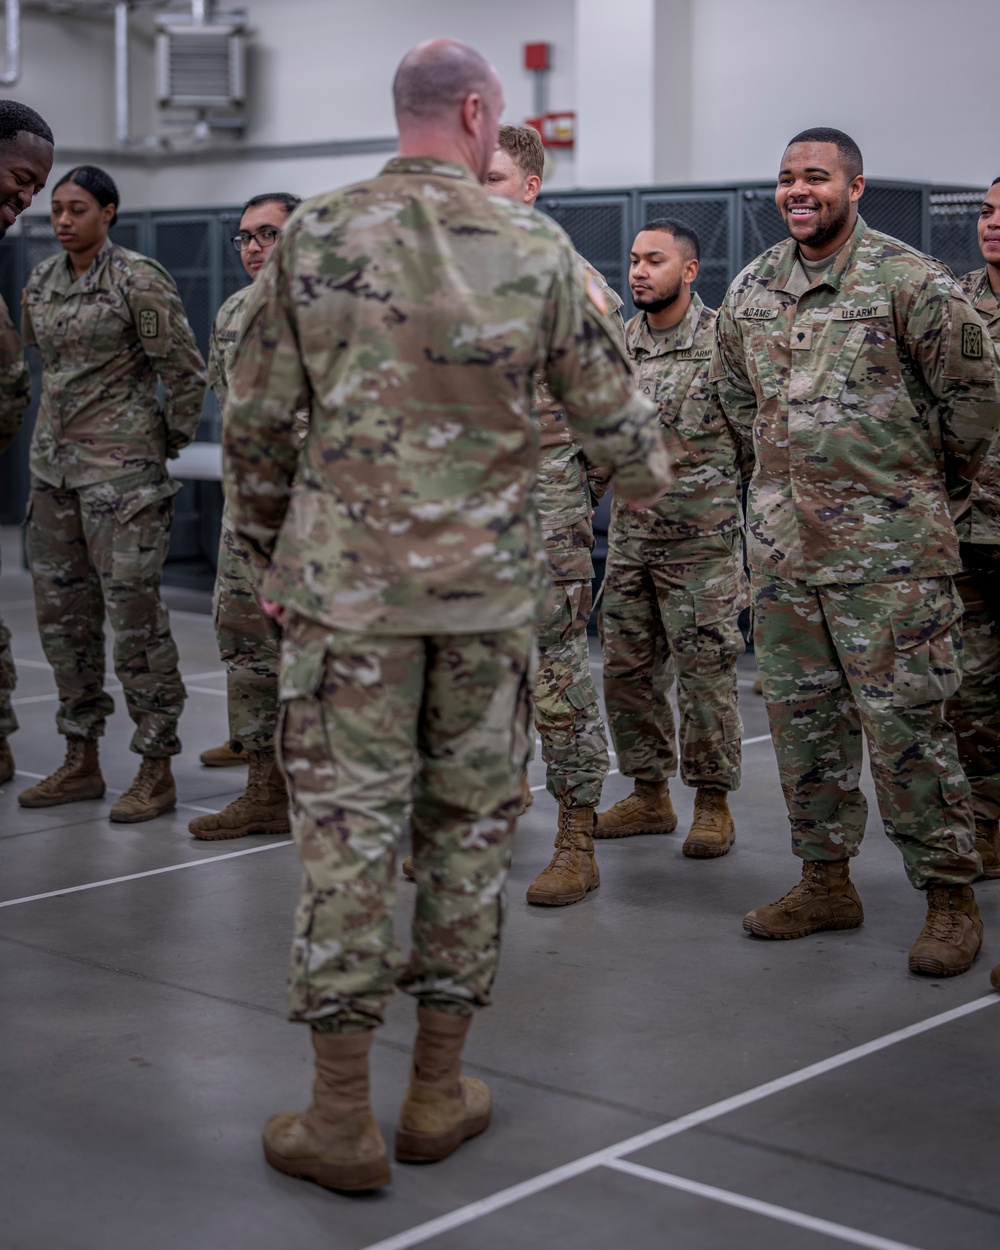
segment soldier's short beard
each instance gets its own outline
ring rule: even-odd
[[[824,225],[819,225],[808,238],[798,240],[799,246],[803,244],[813,249],[821,249],[827,244],[833,241],[846,225],[850,216],[851,202],[849,198],[845,198],[839,212]]]
[[[643,312],[657,314],[672,306],[679,298],[683,284],[679,279],[672,292],[658,298],[644,300],[633,298],[634,305]]]

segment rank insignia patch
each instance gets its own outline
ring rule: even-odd
[[[158,332],[158,314],[157,310],[145,309],[140,311],[139,318],[139,332],[142,337],[152,338],[157,336]]]
[[[962,356],[971,359],[981,359],[983,354],[983,336],[982,325],[975,323],[962,323]]]

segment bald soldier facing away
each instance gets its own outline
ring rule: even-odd
[[[237,533],[270,563],[262,588],[284,619],[278,747],[290,789],[293,831],[306,871],[295,927],[290,991],[292,1019],[310,1023],[317,1063],[313,1102],[305,1113],[273,1116],[264,1129],[265,1156],[276,1169],[342,1190],[374,1189],[390,1181],[388,1157],[368,1099],[368,1051],[395,983],[419,999],[419,1028],[395,1145],[399,1161],[440,1160],[490,1123],[490,1096],[483,1083],[460,1076],[460,1054],[474,1010],[490,1002],[520,779],[531,746],[528,716],[533,631],[548,580],[534,497],[539,441],[531,410],[534,374],[541,368],[587,455],[616,470],[616,488],[625,498],[653,501],[668,484],[667,460],[651,405],[634,392],[627,364],[604,326],[605,303],[597,286],[587,290],[570,244],[558,227],[528,207],[492,197],[481,187],[496,146],[503,91],[492,67],[475,50],[451,40],[434,40],[407,53],[393,82],[401,151],[375,179],[315,198],[293,215],[256,285],[231,378],[225,434],[230,509]],[[418,894],[410,955],[404,967],[392,933],[396,840],[410,814]],[[309,432],[301,454],[294,438],[293,413],[310,408]]]

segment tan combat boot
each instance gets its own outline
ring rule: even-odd
[[[0,785],[5,784],[13,778],[15,771],[14,760],[7,736],[4,736],[0,738]]]
[[[152,819],[173,809],[176,804],[176,793],[169,757],[143,756],[138,772],[130,787],[125,791],[113,806],[109,815],[110,820],[117,823],[138,823]]]
[[[596,816],[594,808],[564,806],[560,804],[554,855],[546,869],[533,881],[526,894],[527,901],[533,904],[553,906],[572,904],[581,901],[587,893],[600,885],[600,877],[594,856],[593,832]]]
[[[415,881],[415,873],[413,855],[403,858],[401,865],[401,872],[403,877],[407,880],[412,882]]]
[[[727,792],[716,787],[699,787],[696,791],[692,826],[681,850],[686,857],[701,858],[711,858],[723,856],[728,853],[735,840],[735,826],[728,807]]]
[[[598,814],[593,836],[597,838],[610,838],[643,834],[668,834],[674,832],[677,826],[677,818],[668,792],[668,781],[652,782],[636,780],[631,794],[604,812]]]
[[[801,881],[786,895],[775,903],[752,910],[743,919],[743,928],[749,933],[762,938],[791,939],[803,937],[818,931],[848,929],[860,926],[864,918],[861,902],[849,877],[849,860],[835,861],[803,861]]]
[[[982,944],[983,928],[972,886],[938,885],[927,889],[927,916],[924,927],[909,953],[908,967],[911,972],[929,976],[944,977],[961,974],[969,969]]]
[[[228,767],[248,763],[248,754],[244,749],[241,743],[233,741],[220,746],[208,749],[201,753],[199,757],[202,764],[209,767]]]
[[[246,791],[219,813],[201,815],[189,822],[189,831],[200,840],[220,840],[238,838],[254,834],[290,834],[290,825],[287,790],[273,752],[248,752],[249,770]]]
[[[1000,821],[994,820],[977,820],[975,834],[975,848],[982,858],[983,868],[981,879],[987,879],[1000,878]]]
[[[491,1103],[489,1091],[482,1081],[460,1075],[460,1057],[472,1017],[439,1012],[420,1006],[418,1010],[419,1029],[414,1046],[409,1089],[404,1097],[395,1142],[395,1156],[399,1162],[431,1162],[446,1158],[465,1141],[483,1132],[490,1123]]]
[[[386,1146],[370,1106],[368,1057],[373,1037],[373,1030],[355,1033],[328,1033],[311,1031],[315,1055],[315,1078],[312,1103],[304,1113],[282,1113],[272,1116],[263,1127],[264,1154],[270,1166],[287,1175],[310,1180],[331,1189],[351,1192],[373,1190],[391,1183],[391,1175]]]
[[[516,816],[519,817],[525,813],[534,803],[534,796],[531,790],[530,781],[527,770],[522,773],[520,784],[519,805],[516,811]]]
[[[52,774],[35,785],[20,792],[17,799],[21,806],[31,808],[54,806],[82,800],[99,799],[105,794],[105,783],[100,769],[97,740],[68,736],[66,744],[66,757],[64,763]]]

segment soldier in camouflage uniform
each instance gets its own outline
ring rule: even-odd
[[[559,805],[555,852],[549,864],[527,889],[527,901],[542,905],[564,905],[578,902],[601,883],[594,856],[593,833],[602,785],[609,768],[608,748],[591,670],[587,628],[592,609],[593,547],[592,509],[607,485],[608,473],[588,465],[561,409],[541,376],[536,384],[535,409],[540,434],[537,504],[554,590],[553,601],[537,627],[538,668],[533,695],[534,719],[547,769],[547,788]],[[486,188],[516,202],[532,205],[541,188],[544,152],[538,132],[531,127],[502,125]],[[607,304],[608,314],[625,355],[621,301],[599,274],[580,257],[586,280],[597,283]]]
[[[802,882],[777,903],[749,912],[743,926],[758,937],[786,938],[860,925],[864,913],[848,874],[849,858],[859,852],[868,813],[859,785],[864,731],[885,830],[901,851],[911,884],[927,893],[927,921],[908,958],[912,972],[948,976],[966,971],[981,946],[982,928],[971,884],[981,872],[966,781],[942,703],[960,685],[961,605],[952,578],[961,568],[951,510],[963,509],[1000,417],[996,364],[982,322],[952,278],[909,246],[867,228],[856,210],[864,185],[858,146],[840,131],[819,129],[797,135],[785,153],[775,199],[792,237],[767,251],[735,279],[720,312],[712,375],[731,421],[752,441],[757,460],[748,499],[748,547],[755,611],[755,644],[796,854],[804,861]]]
[[[977,849],[983,862],[982,877],[1000,879],[1000,622],[1000,452],[994,444],[974,484],[970,508],[956,520],[963,568],[955,579],[964,605],[962,622],[964,650],[961,690],[946,701],[946,717],[955,729],[960,760],[971,787]],[[978,227],[978,238],[985,266],[961,277],[960,285],[985,322],[995,348],[1000,348],[1000,179],[995,180],[983,200]]]
[[[36,112],[13,101],[3,100],[0,104],[0,239],[5,236],[10,226],[43,187],[50,171],[53,157],[53,136],[48,126]],[[30,378],[22,344],[4,303],[0,298],[0,455],[9,447],[17,433],[30,399]],[[16,684],[16,673],[10,649],[10,632],[0,618],[0,785],[10,781],[14,774],[14,761],[7,738],[19,727],[10,699]]]
[[[278,747],[291,794],[293,831],[306,871],[295,927],[290,986],[291,1017],[311,1024],[318,1066],[313,1103],[304,1114],[274,1116],[264,1129],[266,1156],[275,1168],[337,1188],[373,1189],[389,1181],[388,1158],[368,1101],[367,1049],[395,983],[419,999],[419,1028],[396,1143],[397,1159],[440,1160],[489,1124],[490,1096],[483,1083],[460,1076],[460,1055],[473,1010],[490,1002],[521,773],[527,761],[534,624],[548,588],[547,569],[534,498],[539,438],[531,410],[534,378],[541,368],[588,455],[615,470],[624,497],[654,498],[669,478],[651,406],[634,392],[627,364],[606,327],[607,305],[596,283],[586,288],[572,246],[550,219],[482,189],[495,147],[502,92],[495,72],[479,54],[454,40],[433,40],[406,55],[394,82],[401,151],[374,179],[310,200],[291,219],[256,287],[231,379],[224,436],[230,508],[237,534],[269,564],[262,591],[284,622]],[[410,812],[417,894],[411,953],[404,966],[392,929],[395,845]],[[308,437],[300,453],[293,413],[310,408]]]
[[[606,707],[620,772],[636,780],[633,792],[597,817],[597,838],[672,832],[678,824],[667,786],[679,767],[669,692],[676,672],[680,723],[680,767],[682,782],[696,788],[693,822],[682,849],[686,857],[711,858],[727,854],[736,836],[726,796],[740,785],[742,726],[738,709],[736,664],[745,647],[737,618],[750,599],[742,562],[740,495],[741,478],[736,441],[708,379],[716,316],[691,289],[700,268],[697,234],[679,222],[662,219],[648,223],[632,244],[630,275],[633,301],[640,310],[625,329],[640,391],[657,402],[674,475],[672,488],[653,510],[637,511],[616,498],[612,517],[601,617]]]
[[[98,741],[114,703],[104,689],[104,618],[107,611],[114,635],[114,663],[136,731],[130,747],[143,757],[136,779],[110,810],[112,821],[145,821],[173,808],[177,799],[169,759],[181,749],[176,729],[185,696],[167,613],[160,597],[160,576],[168,545],[176,483],[166,474],[165,461],[193,439],[205,391],[205,370],[173,281],[157,262],[116,246],[107,238],[118,204],[117,187],[104,171],[85,165],[65,175],[52,194],[52,224],[65,251],[42,262],[31,273],[25,293],[23,329],[26,343],[38,347],[43,365],[42,397],[31,449],[31,488],[27,542],[42,646],[53,669],[59,695],[57,727],[67,739],[66,761],[56,772],[18,796],[22,806],[40,807],[102,797],[105,789],[98,758]],[[155,397],[163,387],[163,408]]]
[[[264,612],[259,601],[259,570],[233,531],[227,508],[223,511],[213,609],[221,657],[227,668],[227,703],[230,733],[229,744],[202,752],[201,761],[211,766],[245,762],[249,765],[246,791],[220,812],[197,817],[189,823],[189,831],[201,840],[231,839],[258,833],[288,834],[289,830],[287,793],[275,759],[274,734],[277,721],[280,629]],[[248,296],[290,213],[301,203],[300,198],[284,192],[254,196],[244,207],[234,243],[252,283],[231,295],[219,310],[211,334],[209,354],[209,380],[224,414],[228,393],[228,383]]]

